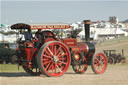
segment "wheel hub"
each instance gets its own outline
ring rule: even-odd
[[[104,63],[101,61],[100,61],[98,62],[98,66],[100,66]]]
[[[76,61],[79,61],[80,59],[80,57],[77,53],[74,57]]]
[[[53,60],[56,64],[59,60],[57,56],[53,56]]]

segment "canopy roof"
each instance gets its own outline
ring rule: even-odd
[[[22,23],[18,23],[13,25],[12,24],[11,29],[69,29],[70,27],[70,25],[64,24],[45,24],[37,25],[39,24],[35,25],[30,25]]]
[[[12,24],[11,29],[30,29],[31,26],[27,24],[22,23],[18,23],[13,25]]]

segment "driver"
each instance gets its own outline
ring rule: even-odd
[[[28,29],[28,31],[24,33],[25,42],[26,41],[31,41],[33,38],[31,31],[31,29]]]

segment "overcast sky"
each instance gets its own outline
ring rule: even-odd
[[[28,23],[38,23],[59,22],[69,22],[67,23],[78,21],[82,21],[85,19],[89,19],[93,21],[100,20],[108,20],[109,16],[118,16],[118,17],[120,21],[123,20],[128,19],[128,1],[126,0],[67,0],[69,1],[65,0],[60,1],[54,0],[22,0],[18,1],[14,0],[2,0],[0,3],[1,15],[0,13],[1,23],[8,24],[12,24],[21,22]]]

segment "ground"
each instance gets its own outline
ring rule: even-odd
[[[48,77],[41,75],[43,76],[30,76],[27,74],[23,72],[8,72],[0,73],[0,85],[127,85],[128,83],[128,64],[123,65],[117,64],[115,65],[108,65],[108,67],[105,73],[98,75],[94,74],[91,69],[90,66],[88,69],[86,73],[82,74],[75,74],[71,69],[71,67],[63,76],[59,77]]]
[[[124,56],[127,57],[128,57],[128,38],[127,36],[124,40],[124,38],[120,39],[122,38],[115,40],[111,40],[100,43],[96,45],[96,52],[103,52],[103,50],[116,50],[116,53],[121,53],[122,49],[124,50]]]
[[[83,74],[75,74],[71,68],[71,66],[69,69],[63,76],[59,77],[48,77],[41,75],[43,76],[30,76],[21,69],[18,73],[15,69],[17,69],[16,66],[6,65],[0,65],[1,70],[0,71],[0,85],[128,85],[128,60],[126,64],[120,64],[108,65],[107,70],[102,74],[98,75],[94,74],[89,66],[88,70]],[[125,51],[125,56],[128,57],[128,39],[126,40],[113,41],[112,43],[106,42],[108,43],[102,43],[98,45],[96,45],[96,52],[104,52],[101,50],[107,49],[105,50],[111,49],[115,49],[121,51],[119,50],[124,49]]]

